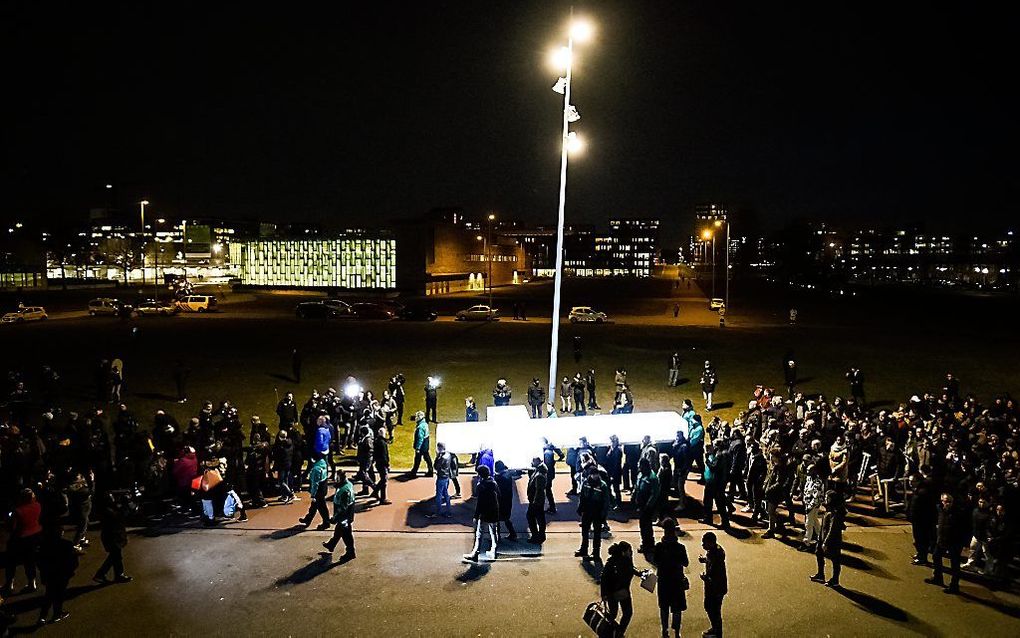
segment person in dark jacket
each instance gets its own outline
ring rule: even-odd
[[[546,493],[547,507],[546,512],[552,514],[556,513],[556,507],[552,489],[553,482],[556,475],[555,465],[557,461],[563,461],[565,457],[561,450],[549,442],[547,438],[544,438],[543,457],[543,462],[546,468]]]
[[[383,427],[377,430],[373,448],[374,462],[378,477],[373,495],[378,501],[378,504],[382,505],[391,504],[388,500],[386,492],[390,467],[389,442],[387,428]]]
[[[824,510],[815,549],[817,572],[809,579],[815,582],[822,583],[829,587],[838,588],[841,566],[842,532],[844,528],[845,509],[842,498],[837,491],[830,491],[826,493],[823,506]],[[832,563],[832,577],[826,582],[824,572],[824,560],[827,556]]]
[[[625,540],[610,546],[608,550],[609,557],[603,568],[600,579],[600,594],[602,599],[608,607],[607,618],[615,620],[618,612],[623,611],[618,626],[617,636],[624,636],[633,614],[633,606],[630,588],[634,576],[642,576],[643,572],[638,571],[634,565],[632,548]]]
[[[936,523],[935,548],[933,556],[934,572],[931,578],[925,579],[926,583],[932,584],[942,587],[945,593],[954,594],[959,593],[960,564],[962,550],[969,532],[969,528],[965,513],[956,504],[953,495],[947,492],[941,495],[941,501],[938,507]],[[946,586],[943,579],[943,556],[948,556],[950,563],[950,584]]]
[[[546,527],[545,506],[547,483],[547,475],[546,466],[541,457],[535,457],[532,461],[532,467],[529,473],[529,478],[527,488],[528,507],[526,515],[529,527],[530,534],[529,543],[541,545],[546,539],[545,531]]]
[[[499,489],[487,465],[479,465],[476,469],[478,480],[476,491],[476,507],[474,516],[475,526],[475,542],[471,552],[464,555],[464,559],[471,562],[476,562],[479,556],[483,527],[487,530],[490,541],[490,549],[483,557],[487,561],[495,560],[497,548],[497,525],[500,519]]]
[[[576,373],[572,383],[572,389],[574,408],[574,416],[583,416],[586,414],[585,393],[585,382],[580,373]]]
[[[278,434],[273,450],[273,468],[276,473],[280,495],[279,502],[286,504],[291,503],[295,498],[291,483],[291,474],[294,456],[294,444],[289,435],[287,430],[283,429]]]
[[[536,376],[532,381],[531,385],[529,386],[527,396],[532,418],[543,418],[543,406],[545,403],[545,390],[541,385],[539,380]]]
[[[735,498],[747,499],[747,493],[745,488],[744,473],[747,468],[747,450],[743,432],[740,428],[734,428],[731,434],[728,448],[730,465],[728,493],[728,500],[731,504]]]
[[[929,555],[932,551],[935,532],[935,525],[938,513],[938,504],[936,498],[936,493],[928,479],[919,474],[915,474],[910,477],[910,486],[912,491],[908,511],[908,518],[911,523],[915,554],[911,560],[914,565],[927,565]]]
[[[52,616],[49,622],[55,623],[67,618],[69,613],[62,609],[68,585],[78,566],[78,556],[72,542],[61,537],[60,528],[49,528],[43,532],[43,538],[40,544],[38,566],[42,582],[45,587],[45,593],[37,624],[41,625],[47,623],[47,617],[52,607]]]
[[[333,500],[334,510],[331,522],[337,525],[330,540],[323,543],[324,548],[331,554],[342,539],[346,548],[341,560],[353,560],[356,556],[353,534],[353,522],[355,514],[355,497],[352,483],[348,478],[345,470],[339,469],[337,473],[336,489]]]
[[[639,521],[641,541],[641,545],[637,550],[642,553],[649,552],[653,549],[655,543],[653,526],[656,520],[660,487],[657,475],[652,470],[648,459],[643,457],[639,462],[639,474],[632,498],[639,514]]]
[[[514,488],[514,475],[512,471],[507,468],[503,461],[496,461],[494,479],[499,489],[499,519],[500,523],[505,524],[508,532],[508,540],[513,541],[517,540],[517,534],[512,522],[512,512]],[[499,526],[497,523],[497,534],[499,531]]]
[[[426,410],[423,414],[427,421],[437,422],[437,396],[439,384],[439,380],[434,377],[428,376],[424,388]],[[397,403],[398,407],[398,415],[402,415],[402,402],[398,399]],[[401,421],[398,417],[398,425]]]
[[[764,489],[767,472],[767,462],[758,443],[752,441],[748,449],[748,458],[745,479],[747,487],[748,499],[747,505],[742,511],[751,513],[751,525],[759,525],[762,517],[765,513],[765,506]]]
[[[605,454],[604,464],[609,480],[609,486],[614,497],[613,509],[617,509],[622,503],[621,484],[623,473],[623,449],[619,442],[619,438],[615,434],[610,436],[610,445]]]
[[[690,565],[686,549],[678,540],[676,520],[668,518],[663,521],[663,538],[655,546],[653,557],[658,580],[657,595],[662,633],[663,637],[668,636],[668,628],[672,626],[675,638],[680,638],[683,611],[687,610],[686,591],[690,586],[684,571]],[[668,622],[672,612],[672,623]]]
[[[282,400],[280,400],[276,408],[276,413],[278,416],[280,429],[291,429],[298,421],[298,410],[293,393],[287,392]]]
[[[588,397],[588,409],[593,410],[597,410],[601,407],[597,404],[596,395],[597,379],[595,369],[591,368],[588,372],[585,378],[585,387]]]
[[[589,475],[584,483],[579,496],[578,513],[581,518],[581,547],[575,553],[575,557],[580,557],[586,561],[593,560],[597,563],[601,563],[601,531],[606,521],[608,513],[610,498],[608,486],[603,482],[600,475],[596,472]],[[592,540],[592,554],[588,555],[589,535]]]
[[[107,574],[112,568],[114,576],[114,582],[119,583],[131,582],[132,578],[124,573],[122,549],[127,545],[128,539],[122,506],[116,501],[112,494],[108,493],[102,497],[98,514],[101,526],[101,541],[107,556],[93,578],[96,582],[108,585]]]
[[[725,491],[730,473],[728,448],[725,441],[720,438],[706,455],[704,476],[705,480],[704,507],[704,516],[702,523],[712,525],[713,521],[713,508],[718,509],[720,516],[722,529],[729,529],[729,504],[726,498]]]
[[[494,406],[505,406],[509,405],[512,398],[512,391],[506,380],[507,379],[499,378],[492,392]]]
[[[358,478],[361,483],[361,488],[359,496],[366,496],[375,491],[374,445],[375,440],[375,436],[368,425],[362,425],[359,430],[359,435],[356,456],[358,463]]]
[[[702,544],[705,554],[699,557],[699,562],[705,565],[705,571],[700,577],[704,584],[704,606],[711,624],[710,629],[704,635],[715,638],[723,638],[723,630],[721,610],[724,597],[728,592],[728,587],[725,560],[725,553],[722,547],[718,545],[716,535],[712,532],[706,532],[703,536]]]

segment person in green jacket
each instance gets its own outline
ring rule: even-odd
[[[603,480],[598,472],[593,472],[584,480],[579,497],[578,513],[581,517],[582,531],[582,540],[580,549],[575,552],[575,556],[580,557],[585,561],[593,560],[597,563],[601,563],[601,550],[602,530],[608,515],[610,500],[609,488]],[[592,540],[592,556],[587,555],[589,534]]]
[[[339,541],[343,540],[346,550],[340,560],[350,560],[356,558],[353,534],[353,523],[355,511],[355,497],[352,483],[348,478],[345,470],[340,469],[337,474],[336,491],[333,498],[334,514],[332,521],[336,526],[333,537],[322,544],[331,554]]]
[[[653,526],[656,518],[659,492],[659,483],[657,475],[652,470],[648,458],[642,457],[639,462],[639,474],[633,494],[633,501],[638,510],[641,539],[641,545],[638,549],[639,553],[651,552],[654,548],[655,542]]]
[[[330,526],[328,509],[326,503],[326,495],[328,488],[328,467],[325,457],[319,456],[309,471],[308,476],[311,501],[307,514],[298,521],[305,527],[309,526],[318,512],[324,521],[315,529],[320,530],[328,530]]]
[[[427,467],[426,477],[432,477],[434,473],[433,464],[430,452],[430,433],[429,424],[425,417],[424,412],[418,411],[415,415],[417,423],[414,435],[413,448],[415,452],[414,464],[409,473],[410,476],[416,476],[422,459],[424,459]]]

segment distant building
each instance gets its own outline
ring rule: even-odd
[[[396,263],[396,243],[394,239],[381,237],[370,238],[359,236],[328,239],[256,239],[230,245],[231,259],[239,266],[241,285],[264,287],[291,288],[372,289],[395,289],[397,284]]]
[[[610,219],[608,234],[597,234],[594,239],[594,276],[650,277],[658,256],[659,227],[661,222],[657,219],[635,218],[631,219]]]

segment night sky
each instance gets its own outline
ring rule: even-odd
[[[552,224],[557,208],[560,106],[547,56],[564,31],[569,4],[556,2],[420,2],[354,3],[345,11],[320,14],[298,2],[261,9],[246,3],[121,3],[6,2],[0,10],[6,114],[2,135],[3,220],[43,219],[50,225],[85,222],[88,208],[107,205],[104,184],[114,182],[120,206],[147,197],[157,214],[322,222],[331,227],[371,225],[445,206]],[[594,42],[579,47],[574,90],[588,151],[571,163],[567,219],[596,224],[618,214],[662,217],[672,237],[689,231],[695,202],[723,201],[772,227],[801,216],[857,224],[918,222],[948,230],[975,224],[997,229],[1016,217],[1017,181],[1016,20],[987,3],[956,3],[940,9],[929,3],[811,3],[574,2],[598,26]]]

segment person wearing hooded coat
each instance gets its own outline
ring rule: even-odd
[[[608,550],[609,557],[602,570],[600,582],[600,594],[602,599],[608,607],[607,614],[608,618],[615,620],[618,612],[622,611],[618,627],[618,636],[624,636],[633,614],[633,606],[630,588],[634,576],[642,577],[643,573],[635,568],[633,560],[633,551],[630,544],[624,540],[610,546]]]

